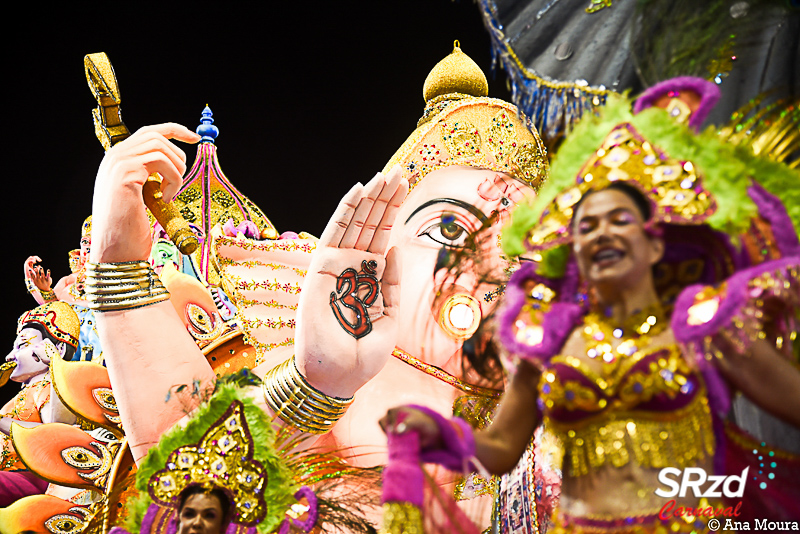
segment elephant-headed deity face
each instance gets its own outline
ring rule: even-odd
[[[497,171],[454,165],[430,172],[410,193],[399,212],[392,231],[390,246],[399,247],[403,264],[400,321],[400,348],[441,367],[476,330],[481,319],[492,310],[497,301],[508,263],[501,255],[499,232],[514,206],[526,197],[535,194],[531,187]],[[461,265],[449,265],[448,258],[465,258]]]
[[[72,359],[78,346],[80,331],[80,320],[71,305],[61,301],[54,301],[40,306],[23,314],[18,321],[16,338],[12,350],[6,357],[6,362],[13,362],[17,365],[9,379],[26,383],[48,371],[50,362],[55,358]]]
[[[394,223],[390,245],[400,248],[403,264],[399,347],[430,364],[443,367],[459,352],[463,342],[476,332],[482,319],[495,305],[506,276],[499,243],[499,232],[512,207],[533,191],[546,177],[548,164],[542,140],[512,104],[488,97],[488,83],[481,69],[464,53],[456,41],[453,52],[431,69],[423,88],[426,107],[416,129],[385,166],[385,172],[398,164],[412,188]]]
[[[166,264],[173,264],[177,271],[181,266],[181,255],[177,247],[168,239],[161,238],[154,242],[151,250],[150,261],[156,273],[160,274]]]
[[[48,371],[52,352],[46,350],[45,344],[52,344],[46,337],[40,329],[33,326],[21,328],[17,335],[12,350],[5,358],[6,362],[16,362],[16,367],[11,375],[10,379],[17,382],[26,382]]]

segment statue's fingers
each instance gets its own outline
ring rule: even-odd
[[[319,243],[320,246],[338,247],[343,235],[348,227],[352,218],[354,212],[362,195],[364,186],[360,183],[356,183],[345,195],[340,202],[331,218],[328,222],[320,238]]]
[[[161,188],[162,192],[170,187],[173,183],[181,183],[185,166],[176,165],[175,159],[163,151],[151,151],[130,159],[130,165],[135,168],[144,168],[148,174],[158,173],[162,178]]]
[[[155,132],[152,132],[147,135],[141,136],[140,141],[136,146],[130,147],[128,152],[132,155],[140,155],[152,152],[161,152],[170,159],[176,168],[186,168],[186,156],[185,152],[167,138]]]
[[[145,126],[139,129],[129,137],[134,138],[155,132],[163,136],[168,139],[175,139],[187,143],[197,143],[201,138],[201,136],[182,125],[175,123],[165,123],[161,124]]]
[[[395,223],[395,219],[400,208],[408,193],[408,183],[405,179],[401,178],[398,183],[394,192],[386,207],[381,220],[376,227],[372,240],[367,250],[372,253],[379,254],[384,254],[389,242],[391,230]]]
[[[186,171],[186,156],[184,152],[167,138],[157,132],[150,132],[140,137],[141,141],[137,146],[130,148],[134,153],[140,156],[146,156],[149,154],[160,154],[163,158],[165,162],[169,162],[169,172],[165,173],[160,173],[162,178],[160,187],[165,201],[170,201],[177,192],[182,182],[182,178]]]
[[[391,173],[385,177],[385,183],[380,193],[376,199],[362,229],[361,233],[354,247],[359,250],[368,250],[377,229],[394,194],[397,189],[402,177],[401,173]]]
[[[385,184],[384,176],[379,172],[374,178],[367,183],[364,189],[364,194],[360,200],[351,220],[339,244],[339,248],[354,248],[361,234],[368,217],[376,200],[380,194]]]

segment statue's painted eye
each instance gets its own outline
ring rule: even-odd
[[[442,223],[440,226],[442,236],[450,240],[456,240],[465,232],[464,228],[463,228],[454,222],[449,223]]]
[[[469,233],[465,227],[455,221],[455,217],[451,214],[447,214],[442,217],[440,221],[427,227],[418,235],[425,236],[442,245],[453,248],[461,248],[465,246],[466,240]]]

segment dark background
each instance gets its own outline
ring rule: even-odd
[[[221,131],[216,140],[222,169],[237,188],[259,205],[280,231],[302,230],[319,235],[341,196],[357,181],[365,182],[378,172],[412,131],[423,110],[422,85],[429,70],[452,50],[454,38],[488,75],[491,96],[509,100],[504,73],[491,74],[491,47],[477,6],[471,1],[432,0],[364,1],[357,2],[220,2],[205,8],[202,3],[126,2],[128,7],[95,2],[93,9],[24,7],[26,15],[6,18],[3,76],[6,96],[0,115],[4,137],[3,225],[5,229],[5,300],[0,335],[6,353],[12,348],[18,316],[36,305],[23,286],[23,262],[30,255],[39,255],[55,281],[69,274],[68,251],[79,246],[81,222],[90,214],[93,181],[104,151],[95,136],[90,111],[97,105],[84,78],[83,55],[106,51],[115,69],[122,97],[122,117],[131,132],[147,124],[175,121],[194,129],[207,102]],[[0,400],[10,399],[20,388],[11,381],[0,390]],[[195,147],[185,147],[191,164]]]

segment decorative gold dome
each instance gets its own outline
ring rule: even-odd
[[[459,41],[455,40],[453,51],[436,65],[428,75],[424,83],[423,94],[426,103],[437,97],[451,93],[459,93],[477,97],[484,97],[488,95],[488,83],[485,75],[478,65],[468,56],[461,51]]]

